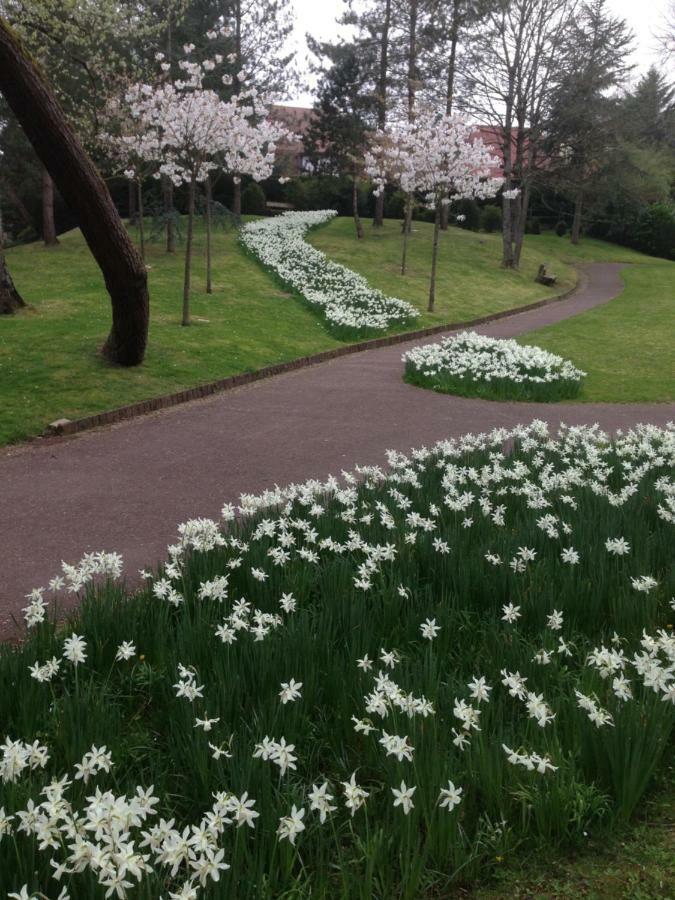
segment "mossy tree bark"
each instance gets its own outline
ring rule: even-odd
[[[49,173],[64,200],[76,214],[84,237],[102,272],[112,305],[112,328],[103,348],[103,355],[111,362],[127,366],[141,364],[147,344],[149,305],[146,267],[129,237],[102,178],[75,134],[57,100],[41,72],[29,56],[4,19],[0,18],[0,89],[36,153]]]

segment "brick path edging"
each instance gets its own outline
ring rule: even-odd
[[[347,355],[399,344],[442,333],[482,325],[530,311],[567,299],[581,287],[583,280],[582,272],[577,272],[577,281],[573,287],[559,295],[464,322],[442,324],[411,332],[406,332],[362,341],[248,372],[230,376],[187,389],[116,408],[73,420],[60,420],[47,427],[45,434],[49,436],[66,436],[148,414],[270,378],[277,375],[295,371]]]

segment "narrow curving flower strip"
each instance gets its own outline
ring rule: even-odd
[[[576,396],[586,374],[569,361],[535,346],[523,345],[514,340],[495,339],[472,332],[462,332],[437,342],[416,347],[402,355],[406,368],[406,379],[412,383],[443,392],[498,399],[538,400],[542,401],[555,400]]]
[[[337,333],[351,336],[384,331],[394,325],[404,323],[419,316],[418,311],[406,301],[388,297],[381,291],[370,286],[366,279],[342,265],[329,260],[325,254],[310,245],[305,239],[309,229],[328,222],[338,214],[333,209],[307,212],[288,212],[278,217],[251,222],[242,227],[240,237],[242,245],[286,285],[296,291],[311,304],[321,310],[328,323]]]

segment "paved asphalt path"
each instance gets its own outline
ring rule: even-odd
[[[0,453],[0,636],[11,636],[27,592],[59,572],[61,559],[75,563],[85,551],[101,550],[122,552],[128,577],[133,577],[138,569],[164,559],[167,544],[174,541],[177,523],[196,516],[218,517],[223,501],[235,501],[241,492],[258,492],[268,486],[336,474],[357,464],[383,463],[385,449],[409,450],[444,438],[542,419],[553,425],[595,423],[610,431],[644,422],[663,424],[675,418],[674,405],[533,404],[493,402],[452,397],[409,386],[402,381],[401,353],[418,342],[361,352],[158,413],[73,437],[32,442]],[[582,287],[568,299],[476,329],[491,336],[510,337],[566,318],[616,297],[623,288],[618,264],[594,264],[586,267]]]

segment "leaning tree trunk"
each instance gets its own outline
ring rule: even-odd
[[[83,235],[102,272],[112,305],[112,327],[102,352],[110,361],[124,365],[136,365],[142,362],[147,343],[149,304],[146,268],[129,237],[102,178],[76,136],[52,91],[5,21],[0,18],[0,89],[38,156],[47,169],[64,200],[77,215]]]
[[[583,207],[583,192],[579,191],[575,198],[575,204],[573,221],[571,235],[571,243],[575,245],[579,243],[581,234]]]
[[[359,212],[359,199],[358,192],[359,180],[358,176],[353,176],[352,197],[352,201],[353,215],[357,237],[360,241],[364,236],[363,228]]]
[[[190,300],[191,270],[193,235],[193,229],[195,205],[195,179],[193,177],[189,184],[188,197],[188,218],[186,242],[184,278],[182,324],[184,326],[190,326]]]
[[[55,246],[59,243],[56,232],[54,216],[54,185],[51,177],[46,169],[43,165],[42,172],[42,213],[43,239],[45,247],[51,247]]]
[[[438,255],[440,230],[441,230],[441,205],[437,198],[434,225],[434,231],[432,255],[432,262],[429,297],[427,311],[433,313],[435,304],[436,279]]]
[[[11,276],[7,268],[4,254],[0,248],[0,315],[12,315],[17,309],[25,307],[25,303],[23,299],[16,289]]]

